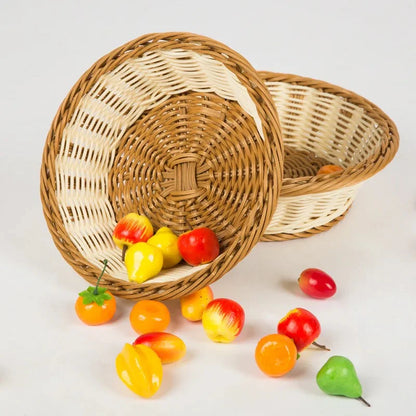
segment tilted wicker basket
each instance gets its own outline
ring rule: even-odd
[[[245,59],[229,48],[215,41],[196,35],[184,33],[162,33],[143,36],[113,51],[94,64],[73,87],[57,112],[46,140],[41,170],[41,196],[45,218],[56,245],[67,262],[90,283],[95,284],[105,258],[109,265],[101,283],[117,296],[133,299],[151,298],[162,299],[179,297],[211,283],[220,278],[245,256],[263,235],[275,210],[283,176],[283,147],[277,113],[270,94],[256,72]],[[155,227],[168,226],[178,234],[196,227],[207,226],[215,231],[220,240],[221,255],[211,263],[196,267],[182,265],[168,270],[140,285],[128,281],[125,266],[111,236],[117,221],[128,212],[138,212],[149,217]]]
[[[284,179],[277,209],[262,239],[264,241],[284,240],[310,236],[330,228],[345,216],[362,182],[377,173],[393,159],[399,144],[399,136],[395,125],[391,119],[372,103],[356,94],[325,82],[294,75],[260,72],[261,76],[272,95],[278,111],[283,136],[285,151]],[[342,172],[316,176],[319,167],[327,164],[334,164],[345,168]]]

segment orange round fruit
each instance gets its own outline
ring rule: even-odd
[[[343,171],[343,169],[341,166],[335,165],[324,165],[318,170],[317,175],[325,174],[329,174],[337,172]]]
[[[256,363],[262,372],[269,376],[278,377],[288,373],[295,365],[297,358],[297,350],[294,341],[290,338],[281,334],[271,334],[262,338],[258,343],[255,352]]]
[[[130,313],[130,322],[132,327],[137,333],[142,334],[152,332],[163,332],[168,327],[170,320],[170,314],[168,308],[161,302],[150,300],[143,300],[136,303],[133,307]]]
[[[78,316],[81,321],[88,325],[100,325],[105,323],[111,320],[115,313],[116,309],[116,302],[114,297],[109,291],[104,292],[112,297],[104,301],[103,305],[99,306],[96,302],[92,302],[88,304],[84,304],[82,295],[78,297],[75,304],[75,310]]]

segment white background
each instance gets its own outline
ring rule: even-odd
[[[416,154],[415,133],[415,26],[416,6],[414,1],[237,1],[39,1],[0,1],[0,155],[1,207],[0,272],[1,278],[0,415],[189,415],[378,415],[415,414],[415,300],[416,202],[414,167]],[[332,230],[309,239],[278,243],[260,243],[240,264],[212,287],[217,297],[232,297],[246,309],[246,326],[236,343],[218,346],[207,339],[200,325],[185,322],[178,313],[178,302],[168,302],[172,315],[171,331],[181,336],[189,348],[185,360],[165,367],[165,377],[160,391],[149,401],[134,395],[118,380],[113,361],[124,344],[136,338],[127,320],[132,303],[119,300],[115,322],[98,328],[81,325],[74,313],[75,298],[87,285],[63,260],[51,240],[42,214],[39,193],[39,172],[43,146],[50,124],[61,101],[82,73],[105,53],[144,33],[175,30],[190,31],[218,39],[244,55],[256,68],[298,74],[332,82],[359,93],[377,104],[396,122],[401,136],[401,147],[394,161],[382,172],[364,184],[347,218]],[[257,369],[253,355],[256,342],[264,335],[274,332],[279,318],[297,305],[315,312],[323,325],[320,341],[332,347],[331,353],[311,349],[304,352],[294,371],[280,379],[267,378]],[[364,396],[374,405],[370,410],[356,400],[323,395],[315,383],[315,374],[331,354],[342,354],[353,360],[363,386]],[[339,285],[335,298],[323,302],[303,296],[296,287],[296,276],[306,267],[321,267],[333,276]]]

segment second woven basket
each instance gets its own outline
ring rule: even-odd
[[[262,239],[266,241],[286,240],[302,237],[308,237],[329,229],[343,218],[350,207],[361,184],[386,166],[393,158],[398,149],[399,137],[395,124],[382,110],[361,96],[337,86],[321,81],[295,75],[266,72],[259,73],[271,93],[279,114],[285,150],[284,179],[277,209]],[[338,165],[344,168],[342,172],[316,176],[320,167],[328,164]]]

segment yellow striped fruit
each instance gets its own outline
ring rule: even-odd
[[[124,254],[128,247],[140,242],[146,242],[153,234],[153,226],[146,216],[135,213],[129,213],[118,222],[113,232],[112,238],[116,245],[123,250],[122,258],[124,261]]]
[[[243,308],[236,302],[232,300],[223,298],[218,298],[210,302],[206,307],[202,316],[202,325],[208,337],[215,342],[224,343],[232,342],[241,332],[244,325],[245,316]]]

